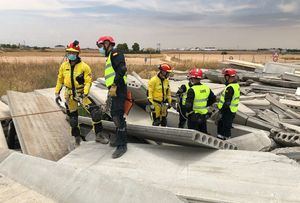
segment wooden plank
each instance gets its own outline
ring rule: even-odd
[[[55,161],[58,160],[74,149],[74,139],[70,136],[69,125],[66,120],[65,116],[52,100],[44,96],[37,93],[21,93],[13,91],[8,91],[8,95],[9,105],[18,137],[23,153]]]
[[[0,124],[0,148],[3,149],[8,149],[8,147],[5,136],[3,130],[1,123]]]
[[[11,117],[10,113],[9,108],[6,104],[1,101],[0,102],[0,121],[8,119],[12,118]]]

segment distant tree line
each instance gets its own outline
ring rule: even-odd
[[[139,44],[135,42],[131,47],[131,48],[130,50],[127,44],[128,43],[125,43],[117,44],[116,48],[121,51],[125,53],[140,53],[144,54],[155,53],[160,53],[160,50],[150,49],[152,48],[146,49],[140,49],[140,45]]]
[[[50,49],[50,47],[45,47],[31,46],[33,47],[29,46],[26,46],[18,44],[0,44],[0,48],[3,49],[27,49],[40,50],[45,51],[43,50]]]

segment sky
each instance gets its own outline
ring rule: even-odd
[[[296,0],[168,0],[161,1],[157,0],[0,0],[0,43],[19,43],[34,46],[54,46],[60,44],[65,45],[76,39],[80,41],[81,47],[95,48],[95,42],[102,35],[110,35],[114,37],[117,43],[126,43],[130,46],[137,41],[143,48],[151,47],[155,48],[159,42],[162,48],[180,48],[213,46],[219,48],[242,49],[273,48],[300,48],[300,1]]]

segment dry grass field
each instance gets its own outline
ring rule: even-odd
[[[64,55],[64,51],[37,52],[31,51],[33,52],[0,52],[0,96],[6,94],[6,90],[15,90],[25,92],[31,91],[35,89],[53,87],[55,86],[58,69],[61,62],[63,61]],[[234,59],[238,59],[253,62],[264,63],[272,60],[272,54],[242,53],[229,53],[223,56],[221,53],[171,53],[168,52],[160,54],[126,54],[126,60],[129,73],[133,71],[137,72],[142,78],[148,78],[156,74],[157,68],[156,70],[157,65],[164,62],[169,63],[177,70],[186,70],[194,66],[202,68],[214,69],[219,67],[221,61],[228,59],[231,55]],[[93,78],[102,77],[105,58],[100,56],[98,52],[94,51],[81,52],[81,59],[91,66],[93,73]],[[279,58],[281,62],[300,61],[300,55],[285,55]]]

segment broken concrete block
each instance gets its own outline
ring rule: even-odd
[[[152,126],[148,126],[132,124],[127,124],[127,129],[128,135],[140,138],[167,143],[187,146],[202,147],[216,149],[222,149],[233,150],[237,149],[235,145],[231,144],[230,142],[221,140],[215,137],[195,130],[187,129],[182,129],[167,127]],[[114,133],[116,128],[113,122],[107,121],[102,121],[103,126],[104,130],[106,130]],[[79,122],[84,124],[91,125],[93,121],[89,118],[85,117],[79,117]]]
[[[259,78],[259,81],[263,83],[275,86],[289,88],[295,88],[295,89],[300,86],[300,82],[288,81],[283,80],[280,78],[263,77]]]
[[[300,119],[300,114],[296,113],[290,109],[285,105],[281,103],[272,96],[269,94],[267,94],[266,99],[273,105],[274,105],[283,110],[291,116],[291,118],[295,118]]]
[[[261,93],[276,93],[293,94],[293,96],[296,92],[296,90],[292,88],[277,87],[269,85],[263,85],[259,83],[252,83],[250,86],[254,92]]]
[[[280,132],[276,134],[273,138],[274,140],[284,146],[300,146],[300,134],[292,133],[282,132]]]
[[[282,74],[281,78],[285,80],[293,81],[298,82],[300,82],[300,75],[297,75],[292,73],[284,72],[286,73]]]
[[[286,147],[284,148],[278,148],[272,151],[271,152],[278,155],[283,155],[295,160],[300,160],[300,147]]]
[[[229,139],[228,141],[231,143],[235,144],[238,148],[239,150],[256,151],[269,151],[269,150],[272,146],[272,142],[270,138],[268,137],[270,133],[266,131],[261,130],[257,130],[257,132],[255,133],[251,133],[241,136]]]
[[[242,103],[239,103],[238,110],[238,111],[243,113],[249,116],[255,116],[256,114],[253,110]]]
[[[0,121],[0,149],[8,149],[7,141],[6,140],[3,130],[3,129]]]
[[[292,73],[294,73],[297,67],[298,68],[299,66],[291,64],[287,64],[275,62],[269,62],[267,63],[266,63],[264,67],[263,72],[268,73],[274,73],[283,74],[287,72]]]
[[[237,112],[235,117],[234,119],[234,123],[247,126],[254,128],[255,128],[268,131],[276,126],[270,123],[258,118],[252,117],[247,116],[247,115],[240,112]]]
[[[10,119],[11,117],[8,105],[7,105],[4,103],[0,101],[0,121],[7,120],[5,119]]]
[[[279,102],[285,105],[295,111],[298,111],[299,113],[300,109],[300,101],[291,100],[285,99],[280,99]]]

